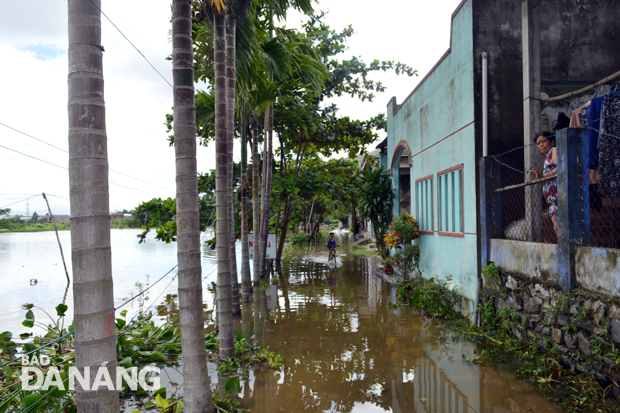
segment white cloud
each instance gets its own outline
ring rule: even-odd
[[[110,208],[130,209],[153,196],[174,196],[175,181],[174,149],[168,147],[164,121],[172,106],[172,89],[102,16],[102,43],[105,48],[103,59],[105,86],[106,114],[110,168],[173,189],[169,191],[110,172],[110,181],[152,193],[144,193],[110,185]],[[0,70],[0,122],[62,148],[67,148],[67,53],[54,55],[53,51],[67,49],[67,2],[59,0],[3,0],[3,12],[0,16],[0,55],[4,57]],[[449,47],[450,16],[460,0],[444,0],[440,2],[389,0],[382,2],[340,0],[323,3],[331,10],[327,20],[334,29],[341,29],[352,23],[356,32],[349,42],[351,55],[359,56],[368,63],[373,59],[401,61],[420,71],[420,78],[410,78],[381,73],[372,78],[382,81],[388,88],[386,93],[378,95],[371,105],[344,96],[334,100],[341,108],[341,114],[364,119],[384,111],[389,98],[395,94],[401,102]],[[139,0],[110,0],[103,3],[103,10],[170,83],[171,63],[164,58],[171,53],[170,35],[170,2]],[[0,194],[35,194],[43,191],[68,198],[68,172],[0,148]],[[0,126],[0,144],[62,166],[67,166],[68,155]],[[215,159],[213,147],[198,149],[198,171],[205,171],[214,167]],[[54,213],[68,213],[69,202],[56,198],[50,199]],[[40,197],[29,200],[30,213],[44,211],[44,201]],[[0,206],[19,200],[19,196],[0,195]],[[15,212],[25,213],[25,202],[13,206]],[[294,25],[295,15],[291,14],[290,25]],[[237,143],[235,161],[240,157]]]

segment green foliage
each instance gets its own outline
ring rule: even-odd
[[[307,246],[311,235],[304,232],[297,232],[299,233],[294,233],[289,236],[288,239],[288,246],[293,249],[299,249]]]
[[[360,179],[358,197],[358,208],[361,218],[371,220],[373,229],[379,252],[384,256],[386,251],[384,239],[384,235],[388,228],[393,216],[393,200],[394,194],[392,188],[392,184],[389,172],[381,168],[374,169],[366,168],[361,175]]]
[[[432,316],[453,320],[461,318],[460,313],[455,309],[460,306],[461,299],[456,288],[452,289],[448,286],[451,281],[450,275],[446,281],[438,281],[433,278],[425,280],[420,274],[406,281],[400,281],[397,285],[399,298],[411,304],[416,307],[424,310]]]
[[[225,360],[218,366],[218,370],[223,373],[232,373],[236,372],[240,369],[247,369],[249,366],[257,364],[267,364],[271,369],[276,369],[282,366],[282,357],[278,354],[266,348],[248,343],[245,337],[242,333],[237,333],[234,338],[235,342],[235,357],[231,357]]]
[[[484,267],[483,266],[482,272],[483,276],[487,277],[490,281],[497,281],[499,278],[499,271],[494,262],[491,262]]]

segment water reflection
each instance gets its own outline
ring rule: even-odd
[[[552,412],[556,409],[526,385],[515,381],[511,376],[504,377],[495,369],[474,365],[462,359],[462,355],[471,356],[475,347],[469,343],[453,342],[437,322],[429,320],[409,309],[390,305],[397,301],[396,290],[373,275],[368,259],[348,256],[339,268],[327,266],[314,259],[285,261],[278,271],[280,283],[255,292],[252,298],[253,315],[243,314],[242,329],[247,337],[250,324],[257,343],[268,345],[283,356],[285,366],[279,371],[260,369],[252,371],[243,379],[242,406],[254,412],[291,412],[312,411],[335,412],[477,412],[488,411],[525,412],[530,410]],[[519,403],[511,402],[516,393]]]

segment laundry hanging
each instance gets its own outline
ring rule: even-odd
[[[587,128],[588,126],[588,135],[589,161],[589,169],[598,169],[599,159],[599,155],[598,144],[602,103],[605,97],[599,97],[591,100],[588,117]]]
[[[599,141],[599,191],[602,196],[612,198],[620,195],[620,95],[613,93],[604,98],[601,108],[601,118],[603,121],[600,128]]]
[[[569,126],[571,128],[581,128],[585,127],[585,123],[587,123],[587,114],[589,109],[590,101],[588,101],[582,106],[574,110],[571,114]],[[586,114],[585,122],[584,122],[582,113]]]

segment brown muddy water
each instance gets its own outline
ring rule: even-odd
[[[236,330],[277,352],[283,357],[283,367],[278,370],[263,368],[242,372],[241,407],[257,413],[287,412],[347,412],[360,413],[383,412],[557,412],[557,408],[528,385],[518,381],[508,372],[495,367],[474,364],[464,359],[474,357],[475,344],[452,340],[441,322],[425,318],[407,306],[395,308],[389,303],[397,303],[396,289],[372,273],[369,258],[351,254],[346,235],[339,242],[344,245],[335,267],[326,265],[327,251],[291,254],[284,260],[280,276],[275,275],[267,288],[254,291],[251,303],[244,306],[242,317],[236,321]],[[212,385],[222,391],[227,377],[219,377],[214,366],[210,366]],[[177,368],[172,382],[179,383],[182,377]]]
[[[283,356],[283,367],[278,370],[259,368],[240,373],[242,378],[241,407],[256,413],[287,412],[350,412],[357,413],[386,412],[557,412],[557,407],[504,369],[469,362],[476,347],[471,343],[452,340],[441,322],[427,319],[405,305],[395,309],[390,303],[396,303],[396,290],[372,273],[368,258],[351,254],[346,234],[341,234],[339,242],[342,246],[336,265],[327,266],[327,251],[288,254],[283,263],[280,276],[271,277],[265,289],[255,289],[251,303],[244,305],[242,317],[235,320],[235,329]],[[49,311],[63,299],[66,282],[53,233],[0,234],[0,278],[3,284],[1,295],[5,310],[0,316],[0,329],[21,333],[24,312],[19,305],[31,301]],[[135,230],[112,230],[112,249],[116,304],[121,303],[155,281],[176,263],[176,244],[165,245],[149,238],[147,244],[137,245]],[[173,273],[127,307],[131,314],[152,306],[157,309],[159,320],[171,319],[178,310],[176,278]],[[215,280],[215,252],[204,248],[203,253],[204,294],[207,322],[213,326],[213,299],[211,282]],[[182,366],[162,369],[161,384],[167,388],[167,396],[183,396]],[[219,375],[214,365],[209,364],[212,387],[222,392],[227,377]],[[61,235],[66,257],[70,248],[68,231]],[[72,313],[71,288],[66,299]],[[131,403],[126,403],[126,412],[132,412]],[[37,317],[44,318],[42,311],[36,310]]]

